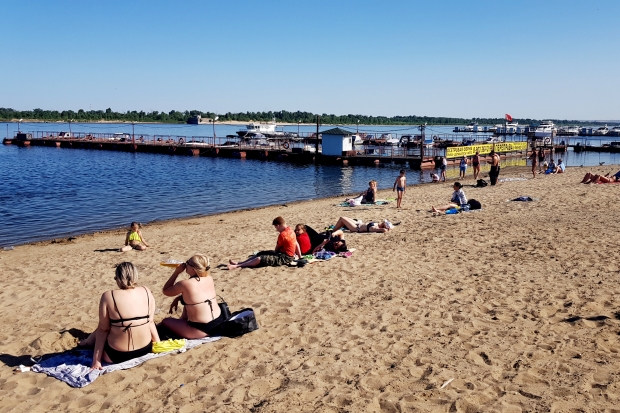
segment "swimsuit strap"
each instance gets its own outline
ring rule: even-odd
[[[111,291],[112,296],[115,308],[118,313],[119,313],[120,319],[116,320],[110,318],[111,327],[124,327],[122,331],[125,332],[129,332],[129,337],[128,339],[131,346],[135,351],[135,347],[133,343],[132,331],[131,328],[140,326],[148,324],[150,321],[150,298],[147,289],[143,286],[144,289],[147,296],[147,315],[124,319],[118,309],[114,296],[113,291]],[[129,321],[133,321],[146,318],[147,320],[142,324],[134,326],[133,323],[129,323],[126,327],[123,322]],[[118,326],[112,325],[112,323],[120,323],[122,324]]]

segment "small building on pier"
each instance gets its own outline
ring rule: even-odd
[[[343,156],[347,152],[353,150],[353,133],[337,127],[321,132],[322,136],[322,154],[329,156]]]

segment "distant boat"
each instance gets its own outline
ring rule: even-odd
[[[384,140],[385,143],[383,144],[390,146],[395,146],[399,144],[400,142],[400,140],[396,138],[393,138],[391,134],[387,133],[388,134],[382,134],[380,138],[378,139],[383,140]]]
[[[575,136],[579,134],[579,127],[575,126],[566,126],[558,128],[557,133],[560,136]]]
[[[551,137],[556,130],[557,130],[553,122],[551,121],[542,121],[539,126],[535,129],[534,135],[536,138],[540,138]]]
[[[490,144],[503,142],[501,138],[499,137],[494,136],[488,138],[483,142],[486,144]]]
[[[255,135],[262,135],[265,137],[273,138],[274,137],[282,137],[286,135],[282,132],[275,131],[277,125],[275,121],[266,123],[251,123],[246,125],[245,129],[241,129],[236,132],[238,136],[243,137],[251,137]]]
[[[601,127],[600,127],[593,132],[594,135],[600,136],[607,135],[609,131],[609,129],[606,124],[605,126]]]
[[[517,134],[518,122],[513,122],[515,123],[508,123],[504,125],[500,124],[496,125],[496,129],[495,133],[500,134]]]
[[[620,136],[620,126],[615,126],[610,130],[608,134],[614,136]]]

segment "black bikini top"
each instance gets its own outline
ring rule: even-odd
[[[125,332],[130,328],[139,326],[147,324],[150,322],[150,316],[148,312],[150,308],[150,301],[149,297],[148,292],[145,287],[143,287],[146,293],[147,297],[147,315],[124,319],[119,311],[115,300],[113,291],[111,291],[114,304],[116,310],[119,314],[120,318],[118,319],[109,319],[111,327],[118,327],[123,328],[123,332]],[[128,325],[124,325],[125,322],[136,321],[134,320],[146,319],[146,322],[138,325],[133,325],[133,323],[129,323]],[[120,324],[121,325],[115,325],[113,324]]]
[[[206,299],[205,301],[196,303],[186,303],[184,300],[182,295],[181,294],[180,301],[184,306],[189,306],[198,305],[206,303],[208,303],[211,311],[212,316],[213,318],[213,309],[212,300],[216,300],[217,296],[211,299]],[[200,281],[200,277],[190,277],[192,278],[196,278],[198,282]]]

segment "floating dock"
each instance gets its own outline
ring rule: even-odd
[[[257,145],[241,141],[229,141],[230,138],[141,135],[137,137],[127,134],[48,132],[25,133],[19,132],[12,138],[5,138],[2,144],[26,147],[37,146],[74,149],[103,150],[189,156],[220,157],[242,159],[271,160],[299,163],[311,163],[341,165],[373,165],[390,164],[407,165],[412,169],[435,168],[440,160],[446,153],[445,148],[438,148],[362,145],[356,145],[354,150],[343,152],[343,156],[326,156],[317,151],[316,139],[295,140],[277,139],[270,141],[268,145]],[[503,153],[502,156],[522,156],[522,150],[517,153]]]

